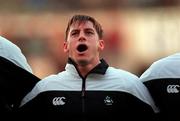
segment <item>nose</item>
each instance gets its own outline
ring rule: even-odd
[[[82,41],[86,41],[86,38],[84,33],[82,32],[80,32],[79,39],[78,40],[82,42]]]

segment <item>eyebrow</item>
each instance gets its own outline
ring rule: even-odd
[[[72,29],[70,32],[70,33],[73,32],[79,31],[79,29]]]
[[[93,31],[94,33],[95,30],[91,28],[84,28],[85,31]],[[74,32],[79,31],[79,29],[73,29],[69,32]]]
[[[95,30],[91,28],[86,28],[83,30],[90,31],[88,30],[93,31]]]

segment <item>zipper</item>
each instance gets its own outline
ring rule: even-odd
[[[85,93],[86,89],[85,85],[86,81],[86,78],[82,78],[82,91],[81,95],[82,99],[82,112],[84,118],[85,116]]]
[[[85,117],[85,98],[86,84],[86,79],[88,74],[84,77],[83,77],[76,66],[75,67],[78,73],[82,80],[82,84],[81,93],[82,107],[82,114],[84,120]]]

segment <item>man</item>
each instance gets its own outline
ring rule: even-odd
[[[21,101],[26,94],[32,89],[36,82],[40,80],[39,78],[32,74],[32,70],[27,62],[26,58],[25,57],[22,53],[19,47],[14,44],[8,40],[3,37],[0,37],[0,112],[5,114],[7,113],[8,114],[14,112],[19,106]]]
[[[64,52],[68,54],[69,59],[64,71],[56,75],[52,75],[44,79],[38,83],[34,88],[22,101],[21,106],[22,111],[26,112],[32,112],[28,114],[38,114],[39,117],[51,120],[59,120],[63,121],[76,120],[82,121],[86,120],[88,121],[93,120],[103,121],[110,120],[108,121],[121,120],[141,119],[143,114],[145,116],[150,116],[154,113],[153,109],[156,111],[151,98],[147,90],[143,84],[139,80],[138,82],[138,77],[128,72],[108,66],[104,59],[100,59],[100,52],[104,49],[103,32],[100,24],[93,18],[89,16],[83,15],[76,15],[71,18],[68,24],[66,31],[66,40],[64,43]],[[40,112],[44,115],[41,116],[36,112]]]
[[[141,75],[140,79],[148,88],[157,106],[159,107],[160,111],[157,116],[159,121],[179,121],[180,107],[180,53],[177,53],[172,55],[161,59],[155,62]]]

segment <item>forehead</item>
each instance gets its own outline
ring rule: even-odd
[[[70,31],[74,30],[75,29],[83,29],[81,28],[86,29],[87,28],[95,30],[93,29],[95,29],[93,23],[89,21],[77,21],[73,23],[70,27]]]

